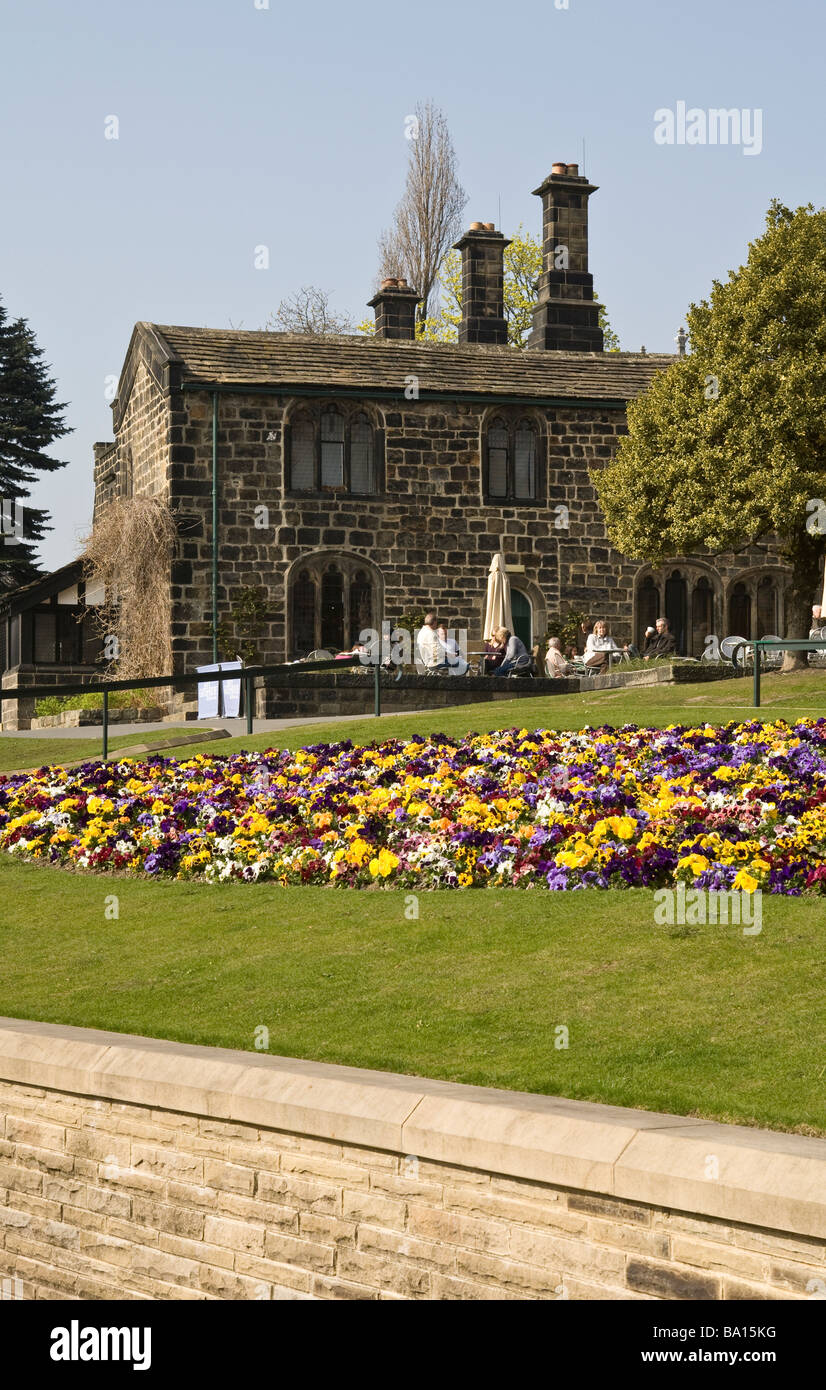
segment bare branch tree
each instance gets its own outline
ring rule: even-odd
[[[352,322],[346,315],[338,315],[331,310],[327,293],[316,286],[305,286],[288,298],[281,301],[275,313],[269,316],[265,325],[265,331],[277,331],[293,333],[322,335],[329,334],[346,334],[354,332]]]
[[[438,271],[446,254],[462,230],[462,214],[468,198],[457,177],[456,157],[445,117],[432,101],[417,104],[414,121],[410,126],[410,155],[405,191],[396,209],[392,227],[379,238],[382,277],[403,277],[423,296],[418,317],[423,320],[433,308]]]

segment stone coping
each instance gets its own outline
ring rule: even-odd
[[[698,1119],[306,1061],[46,1023],[0,1018],[0,1079],[12,1083],[304,1135],[580,1190],[820,1239],[826,1238],[826,1140],[704,1121]]]

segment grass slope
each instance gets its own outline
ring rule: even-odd
[[[99,731],[88,738],[23,738],[8,734],[0,735],[0,772],[9,772],[15,770],[99,758],[101,754],[101,735]],[[176,737],[194,730],[183,728],[160,732],[150,730],[126,735],[110,737],[110,756],[113,749],[126,749],[135,744],[162,743],[174,746]]]
[[[393,892],[350,893],[314,888],[155,882],[79,874],[22,864],[0,855],[0,1014],[251,1050],[257,1026],[267,1026],[273,1053],[815,1133],[826,1133],[826,1059],[822,1054],[824,900],[765,898],[762,935],[748,938],[736,927],[656,927],[651,894],[642,891],[557,894],[497,890],[420,895],[418,920],[407,919],[404,896]],[[739,681],[712,686],[660,687],[499,703],[341,723],[323,723],[181,749],[181,756],[349,739],[357,743],[438,731],[455,735],[510,726],[574,728],[631,722],[654,726],[754,718],[749,684]],[[817,717],[826,710],[826,674],[767,677],[761,718]],[[0,768],[98,754],[98,741],[32,741],[2,738]],[[116,893],[120,919],[106,919],[106,900]],[[569,1030],[569,1048],[555,1047],[560,1026]],[[116,738],[121,748],[145,735]]]
[[[513,890],[421,895],[418,920],[407,920],[404,894],[229,884],[211,887],[76,875],[4,859],[0,863],[2,901],[0,1014],[243,1049],[253,1049],[256,1026],[269,1028],[271,1053],[789,1129],[826,1133],[826,1064],[820,1044],[824,1029],[822,900],[765,899],[762,935],[746,938],[738,927],[667,928],[654,925],[652,895],[644,892],[549,894]],[[115,893],[119,901],[119,920],[105,919],[106,898]],[[569,1048],[556,1048],[559,1026],[569,1029]]]

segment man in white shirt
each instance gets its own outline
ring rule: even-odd
[[[434,613],[428,612],[425,616],[423,625],[416,635],[415,644],[415,661],[417,669],[427,671],[437,667],[444,660],[437,632],[437,621]]]

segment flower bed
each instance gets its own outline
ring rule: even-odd
[[[288,752],[100,763],[0,778],[0,847],[20,858],[92,869],[129,871],[186,879],[255,879],[361,887],[373,884],[419,889],[481,886],[568,889],[669,885],[680,880],[698,887],[793,894],[826,890],[826,719],[789,725],[752,723],[655,730],[631,726],[567,733],[516,729],[455,740],[440,735],[355,748],[349,741]]]

